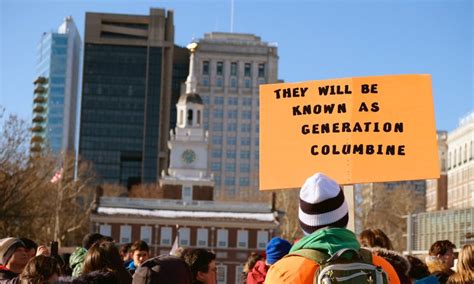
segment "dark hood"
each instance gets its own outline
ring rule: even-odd
[[[373,253],[374,254],[382,257],[388,261],[394,268],[397,272],[400,272],[407,276],[409,272],[411,267],[411,266],[408,260],[401,254],[395,251],[389,250],[382,248],[369,248]]]
[[[85,274],[83,274],[79,277],[73,280],[73,284],[83,284],[87,283],[94,284],[113,284],[118,283],[120,282],[115,272],[105,271],[95,271]]]

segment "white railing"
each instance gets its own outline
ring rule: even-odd
[[[186,201],[180,200],[148,199],[133,198],[113,197],[100,197],[100,206],[104,207],[127,208],[142,209],[165,210],[181,210],[185,209],[188,211],[216,211],[239,212],[262,213],[268,213],[272,212],[270,204],[264,203],[246,203],[230,202],[208,201]]]

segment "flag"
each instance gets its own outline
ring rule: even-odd
[[[176,231],[177,233],[174,241],[169,254],[172,255],[176,255],[179,249],[179,225],[176,225]]]
[[[59,168],[61,169],[57,170],[53,177],[51,178],[50,182],[54,184],[58,183],[61,179],[63,174],[63,168]]]
[[[179,240],[178,235],[176,236],[171,249],[169,254],[172,255],[176,255],[177,252],[179,248]]]

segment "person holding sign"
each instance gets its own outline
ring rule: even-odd
[[[306,236],[292,246],[289,254],[271,266],[267,274],[265,283],[292,283],[296,284],[333,283],[340,277],[351,279],[353,283],[401,283],[394,269],[387,261],[380,257],[372,254],[366,250],[362,250],[355,234],[346,228],[349,219],[348,208],[342,189],[337,182],[321,173],[317,173],[307,179],[300,191],[299,214],[299,223]],[[341,265],[340,259],[348,265]],[[338,262],[337,266],[333,265]]]

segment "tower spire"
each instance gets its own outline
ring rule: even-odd
[[[195,57],[195,52],[197,48],[198,44],[194,42],[187,46],[191,53],[190,57],[189,74],[186,80],[186,93],[188,94],[192,93],[196,93],[196,89],[197,83],[196,78],[194,73]]]

